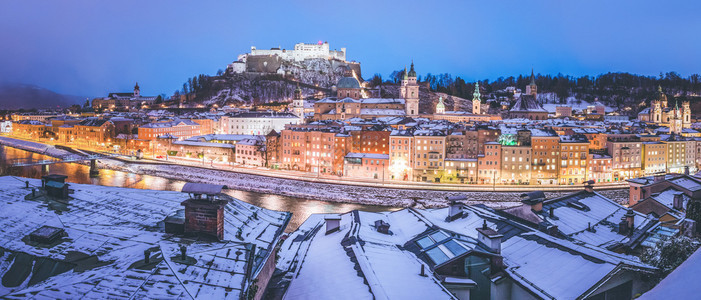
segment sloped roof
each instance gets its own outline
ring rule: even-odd
[[[518,99],[514,105],[510,110],[512,112],[548,112],[540,106],[537,102],[535,97],[532,95],[528,95],[522,94]]]
[[[215,298],[238,299],[244,283],[243,278],[248,266],[242,261],[252,243],[258,247],[251,268],[253,274],[258,274],[273,246],[289,221],[290,213],[267,210],[233,199],[225,207],[224,242],[214,242],[186,240],[165,233],[157,227],[158,223],[182,208],[180,203],[189,198],[186,193],[109,187],[80,184],[70,184],[74,192],[62,208],[49,209],[46,204],[49,198],[24,199],[30,193],[23,181],[29,181],[32,187],[42,186],[40,180],[5,176],[0,178],[0,198],[14,200],[0,202],[0,244],[4,250],[0,258],[4,262],[9,256],[21,253],[33,264],[44,267],[24,269],[11,263],[0,265],[0,277],[13,277],[8,272],[22,271],[23,276],[15,287],[0,286],[0,297],[15,298],[86,298],[102,299],[115,298],[161,299],[166,298]],[[23,240],[31,231],[46,225],[64,229],[68,236],[52,246],[36,246]],[[187,255],[196,259],[193,265],[178,263],[174,258],[179,252],[178,245],[188,243]],[[144,250],[151,249],[153,264],[143,265]],[[242,240],[236,236],[240,228]],[[37,282],[28,278],[42,278]],[[157,262],[162,257],[165,261]]]

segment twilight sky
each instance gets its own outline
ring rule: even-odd
[[[380,72],[384,77],[414,60],[419,74],[448,72],[470,81],[529,73],[531,68],[542,74],[595,75],[611,71],[621,71],[649,75],[676,70],[683,76],[701,72],[701,3],[697,1],[418,1],[411,0],[397,1],[297,1],[146,1],[2,0],[0,6],[0,80],[34,84],[65,94],[88,96],[104,96],[110,91],[130,91],[137,80],[144,95],[171,94],[188,78],[201,73],[214,74],[254,45],[261,49],[280,46],[289,49],[297,42],[329,41],[331,48],[347,47],[348,59],[360,61],[364,78]]]

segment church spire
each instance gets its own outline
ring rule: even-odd
[[[405,67],[403,78],[404,80],[408,80],[408,74],[406,64]]]
[[[416,77],[416,73],[414,69],[414,65],[413,60],[412,60],[410,69],[408,75],[410,77]]]
[[[533,68],[532,69],[532,70],[530,78],[530,85],[535,85],[535,78]]]

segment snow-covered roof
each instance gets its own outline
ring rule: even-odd
[[[226,143],[203,142],[201,142],[186,140],[184,141],[176,141],[172,143],[173,145],[190,146],[208,147],[223,148],[228,148],[232,149],[236,147],[235,145]]]
[[[570,299],[586,296],[599,284],[617,276],[623,267],[650,273],[654,269],[640,262],[637,258],[613,252],[586,244],[577,244],[542,233],[506,218],[485,207],[477,206],[463,206],[463,215],[451,221],[448,217],[450,208],[430,209],[407,209],[391,212],[372,212],[354,211],[341,215],[339,231],[325,233],[324,215],[313,215],[283,243],[282,249],[290,249],[281,256],[276,268],[292,274],[284,276],[290,280],[284,299],[309,298],[322,299],[348,295],[361,299],[425,299],[450,298],[445,286],[433,276],[437,274],[444,276],[438,269],[456,259],[477,254],[481,257],[497,255],[478,240],[478,229],[485,225],[496,229],[503,240],[501,250],[505,265],[504,274],[516,284],[543,298]],[[424,277],[418,276],[422,263],[433,269]],[[389,225],[388,233],[382,233],[378,229],[381,224]],[[463,278],[456,283],[475,284],[470,278]]]
[[[223,189],[227,189],[229,187],[222,185],[218,185],[202,183],[197,183],[187,182],[182,188],[181,192],[186,193],[196,194],[213,195],[217,195],[221,194]]]
[[[378,159],[385,159],[385,160],[389,159],[389,155],[387,154],[366,153],[361,153],[351,152],[344,157],[347,158],[359,158]]]
[[[401,116],[405,115],[405,111],[400,109],[361,109],[360,115],[366,115],[391,116]]]
[[[548,112],[540,106],[537,102],[534,96],[530,95],[521,95],[518,99],[514,105],[510,110],[512,112]]]
[[[550,223],[556,226],[560,232],[573,239],[582,241],[594,246],[606,247],[618,244],[631,242],[633,235],[622,234],[617,231],[618,224],[629,209],[595,192],[581,191],[558,198],[547,200],[543,203],[542,214],[547,216],[552,208],[555,218],[547,218]],[[655,223],[654,218],[635,212],[634,223],[634,232],[644,232],[646,228]]]
[[[155,299],[174,298],[206,298],[239,299],[247,285],[246,270],[250,267],[252,274],[258,274],[290,218],[290,214],[263,209],[232,198],[224,208],[224,240],[220,242],[201,241],[165,233],[158,223],[182,210],[181,202],[190,198],[186,193],[99,186],[70,183],[71,198],[61,202],[43,196],[40,180],[5,176],[0,178],[0,198],[10,200],[0,202],[0,244],[4,250],[0,256],[0,260],[7,263],[0,264],[0,276],[17,280],[15,285],[0,285],[0,296],[12,298],[92,298],[96,299],[119,298]],[[50,226],[63,230],[67,236],[49,244],[37,244],[26,239],[30,233],[44,226]],[[193,259],[185,261],[178,260],[180,244],[187,244],[187,256]],[[20,254],[30,263],[25,266],[7,259]],[[250,254],[251,244],[258,247],[252,264],[245,258]],[[145,249],[150,250],[151,264],[143,263]],[[33,199],[31,189],[25,188],[25,181],[29,181],[31,188],[40,190]]]
[[[400,249],[391,235],[374,236],[372,227],[376,219],[393,222],[385,213],[373,213],[356,211],[341,215],[339,231],[325,234],[324,215],[313,215],[294,233],[283,243],[283,248],[290,249],[281,257],[278,267],[285,271],[295,272],[283,299],[336,299],[343,297],[358,299],[455,299],[429,271],[427,276],[420,276],[421,261],[410,252]]]
[[[404,104],[406,100],[399,98],[400,99],[392,98],[365,98],[360,100],[362,104]]]

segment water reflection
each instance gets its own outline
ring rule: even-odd
[[[100,170],[100,177],[90,179],[88,166],[72,163],[65,163],[50,165],[47,173],[41,166],[23,167],[11,167],[12,161],[38,161],[51,158],[46,156],[26,151],[8,147],[0,146],[0,175],[9,175],[33,178],[38,178],[49,173],[67,174],[69,182],[110,186],[160,190],[180,191],[185,182],[160,177],[109,170]],[[311,213],[344,213],[355,209],[375,212],[393,210],[397,209],[380,206],[336,203],[330,202],[289,197],[272,194],[265,194],[235,190],[230,190],[226,193],[251,204],[269,209],[283,211],[289,211],[294,214],[286,231],[291,231],[297,228]]]

